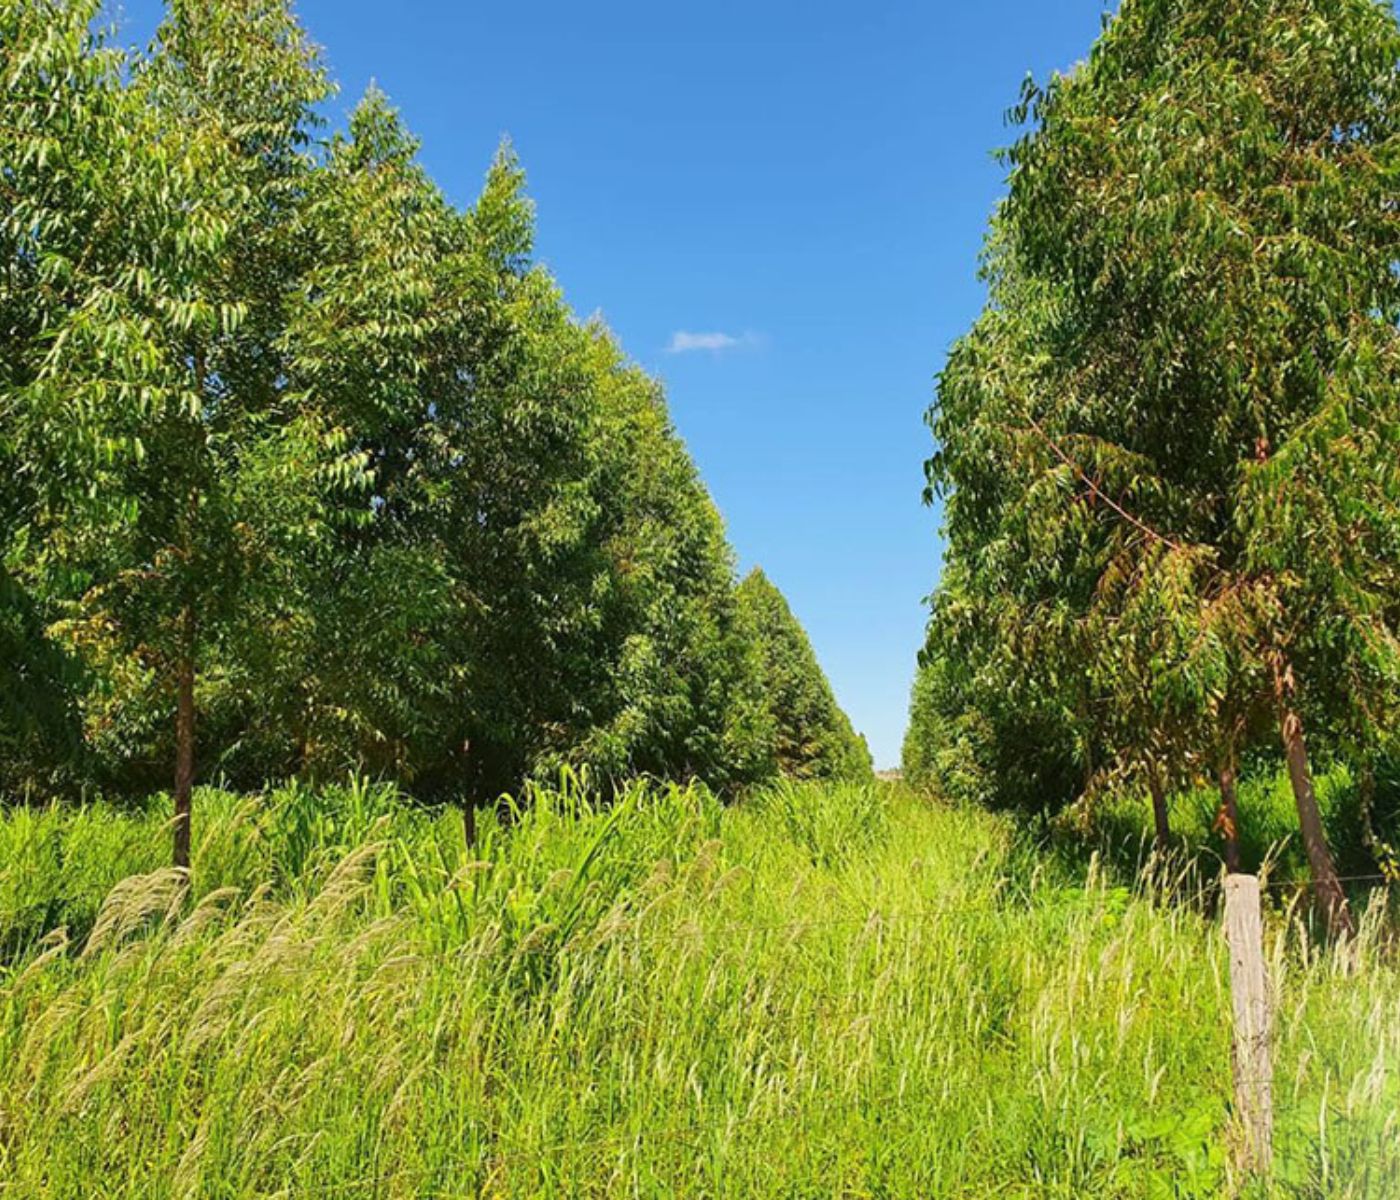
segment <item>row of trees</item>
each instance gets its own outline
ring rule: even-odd
[[[856,733],[839,705],[805,633],[781,592],[757,567],[739,585],[738,598],[743,618],[759,649],[760,665],[772,710],[782,716],[774,724],[773,751],[778,770],[790,778],[815,780],[869,776],[872,762],[866,739]]]
[[[574,321],[550,275],[531,262],[532,215],[515,158],[501,151],[474,206],[455,210],[417,164],[415,143],[381,94],[367,93],[343,131],[326,135],[317,112],[332,87],[316,51],[281,0],[173,0],[148,52],[122,50],[97,27],[99,0],[0,0],[0,554],[0,785],[9,791],[94,781],[105,787],[144,791],[175,775],[176,861],[188,862],[190,792],[197,768],[249,786],[278,775],[363,769],[393,775],[423,793],[487,798],[562,764],[588,764],[604,776],[636,772],[696,776],[730,792],[776,772],[869,771],[833,701],[808,747],[791,730],[814,713],[787,708],[765,665],[778,656],[828,701],[831,694],[798,625],[753,614],[738,589],[721,521],[670,423],[659,385],[627,361],[602,325]]]
[[[1235,783],[1242,757],[1268,745],[1286,763],[1316,890],[1335,931],[1352,927],[1313,791],[1309,744],[1346,758],[1366,785],[1400,705],[1400,32],[1392,5],[1374,0],[1125,0],[1082,66],[1042,88],[1028,84],[1013,118],[1028,129],[1007,154],[1011,184],[986,241],[987,311],[951,351],[929,419],[939,448],[928,464],[929,491],[945,501],[947,552],[917,686],[905,766],[989,803],[1052,808],[1110,780],[1136,780],[1153,796],[1159,840],[1165,841],[1168,791],[1204,774],[1217,779],[1228,858],[1237,864]]]

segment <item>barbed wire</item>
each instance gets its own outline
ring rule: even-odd
[[[874,929],[886,924],[898,924],[944,916],[996,915],[1001,917],[1043,915],[1080,905],[1080,912],[1089,909],[1096,898],[1101,903],[1107,899],[1108,891],[1078,887],[1050,893],[1021,895],[1013,889],[998,895],[996,891],[1011,880],[991,880],[992,896],[976,903],[939,904],[884,911],[874,907],[865,913],[830,917],[810,916],[777,921],[734,920],[709,925],[694,919],[667,933],[648,931],[648,937],[682,941],[709,935],[798,932],[815,929],[862,926]],[[1260,889],[1307,891],[1312,885],[1310,881],[1261,879]],[[1338,876],[1338,883],[1373,882],[1394,886],[1399,882],[1379,874]],[[1221,889],[1221,882],[1202,883],[1179,899],[1191,900],[1193,890],[1199,898]],[[592,931],[603,935],[612,931],[600,923]],[[1152,898],[1151,891],[1138,891],[1131,898]],[[632,930],[641,934],[643,926],[632,924]],[[1170,886],[1163,883],[1161,891],[1170,892]]]
[[[1400,881],[1379,873],[1338,876],[1334,880],[1339,883],[1374,882],[1392,885]],[[1260,879],[1260,888],[1291,887],[1302,889],[1312,887],[1315,882],[1311,880],[1277,879]],[[1214,886],[1220,886],[1217,882]]]

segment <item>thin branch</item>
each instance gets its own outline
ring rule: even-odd
[[[1183,546],[1150,526],[1123,507],[1104,491],[1075,460],[1070,457],[1054,439],[1050,437],[1030,413],[1026,412],[1025,417],[1034,431],[1064,465],[1070,468],[1091,493],[1138,530],[1175,551],[1184,552]]]

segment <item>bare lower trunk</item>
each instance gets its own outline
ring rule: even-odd
[[[1224,857],[1228,874],[1238,874],[1241,870],[1241,858],[1239,844],[1239,823],[1236,770],[1232,762],[1228,762],[1220,767],[1218,774],[1220,801],[1214,827],[1222,836],[1224,843]]]
[[[194,769],[195,714],[194,695],[194,618],[192,609],[186,608],[181,615],[182,631],[180,657],[177,666],[176,755],[174,789],[174,807],[175,811],[173,857],[175,867],[188,868],[190,864],[191,804]]]
[[[1280,733],[1300,823],[1300,828],[1311,871],[1314,894],[1326,917],[1330,934],[1336,938],[1351,938],[1356,932],[1354,920],[1338,877],[1322,823],[1310,771],[1301,718],[1292,706],[1290,696],[1292,684],[1286,667],[1279,660],[1274,667],[1275,695]]]
[[[477,833],[476,806],[473,799],[466,799],[463,805],[463,814],[465,845],[469,851],[476,845]]]
[[[1158,853],[1164,854],[1170,849],[1170,829],[1167,798],[1164,781],[1160,772],[1154,768],[1149,768],[1148,779],[1152,802],[1155,832],[1155,847]]]

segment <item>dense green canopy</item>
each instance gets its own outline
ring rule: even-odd
[[[384,96],[371,89],[341,132],[325,134],[318,113],[333,84],[284,0],[173,0],[148,52],[116,50],[100,31],[98,0],[34,0],[0,5],[1,187],[0,379],[0,786],[12,794],[34,783],[145,790],[176,777],[177,859],[185,858],[190,786],[197,772],[247,786],[278,776],[370,769],[429,794],[488,798],[567,765],[615,778],[638,772],[698,778],[730,794],[774,771],[772,722],[759,645],[736,595],[733,559],[719,516],[669,420],[660,386],[628,362],[604,327],[575,320],[551,277],[531,260],[533,216],[515,157],[503,147],[472,207],[456,210],[417,164],[415,143]]]
[[[993,792],[1017,791],[1027,763],[1057,797],[1067,751],[1090,784],[1108,772],[1143,775],[1155,790],[1203,770],[1231,779],[1243,750],[1269,740],[1285,754],[1306,846],[1330,913],[1344,920],[1312,789],[1304,732],[1364,763],[1393,719],[1400,696],[1400,453],[1400,208],[1400,32],[1392,6],[1372,0],[1126,0],[1080,69],[1025,92],[1019,115],[1030,128],[1009,152],[1010,190],[988,242],[989,309],[951,354],[930,419],[940,447],[929,468],[930,485],[945,497],[950,567],[936,602],[926,657],[983,721],[980,761]],[[1043,739],[1006,718],[1006,707],[1046,727]]]
[[[772,726],[772,753],[780,772],[798,779],[858,779],[872,775],[872,761],[864,739],[857,735],[838,703],[805,632],[780,591],[759,568],[754,568],[739,586],[738,595],[743,621],[756,644]]]

